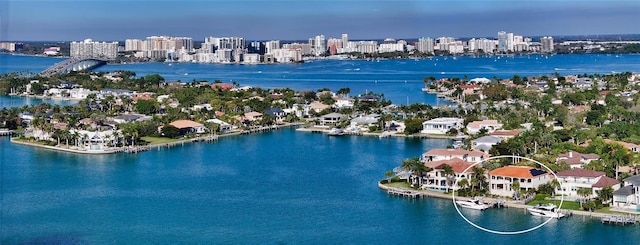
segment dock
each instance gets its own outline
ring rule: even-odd
[[[387,191],[388,194],[391,195],[395,196],[406,197],[415,199],[423,197],[423,196],[421,193],[421,192],[403,189],[393,188],[389,188]]]
[[[636,224],[640,223],[640,218],[637,217],[632,215],[609,215],[601,218],[601,223],[605,224],[622,225],[632,224]]]
[[[0,128],[0,136],[11,136],[13,132],[14,131],[4,128]]]

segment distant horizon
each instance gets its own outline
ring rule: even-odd
[[[13,40],[31,41],[48,40],[65,40],[78,41],[90,38],[94,40],[121,40],[158,35],[187,36],[199,41],[209,36],[241,36],[248,40],[304,40],[323,33],[326,37],[337,37],[347,32],[352,40],[363,40],[430,36],[471,37],[496,37],[499,30],[525,36],[622,35],[640,33],[640,27],[637,23],[637,14],[640,10],[640,1],[626,0],[526,0],[403,0],[399,1],[381,0],[315,0],[303,1],[281,0],[204,1],[188,0],[184,1],[162,0],[91,0],[87,1],[73,0],[55,1],[33,0],[5,0],[0,3],[0,41]]]
[[[590,34],[568,35],[535,35],[531,36],[525,35],[521,35],[524,37],[538,38],[547,36],[551,36],[555,39],[565,39],[577,37],[598,38],[612,38],[617,36],[624,37],[637,36],[637,39],[631,39],[635,41],[640,41],[640,33],[631,33],[627,34]],[[118,40],[99,40],[88,37],[80,40],[4,40],[0,42],[11,42],[34,43],[59,42],[63,43],[80,42],[86,39],[92,39],[93,41],[104,42],[123,42],[129,39],[138,39],[143,40],[147,37],[135,37]],[[371,40],[376,41],[383,40],[387,38],[392,38],[396,40],[417,40],[423,36],[420,37],[402,38],[386,37],[382,38],[360,39],[355,39],[349,38],[350,41],[369,41]],[[246,41],[264,41],[277,40],[283,42],[288,42],[307,41],[307,39],[249,39],[245,38]],[[443,36],[424,36],[427,37],[433,38],[434,40],[440,37],[452,37],[461,40],[466,40],[474,38],[480,38],[497,39],[497,34],[496,37],[479,36],[475,37],[465,37]],[[204,37],[201,39],[192,38],[195,43],[204,42]],[[163,35],[150,35],[153,36],[164,36],[179,37],[174,35],[165,34]],[[233,37],[228,35],[220,35],[214,37]],[[191,37],[182,35],[181,37]],[[584,41],[582,39],[576,41]],[[327,39],[330,38],[325,35]],[[242,37],[241,35],[236,37]]]

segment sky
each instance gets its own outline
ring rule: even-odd
[[[330,37],[339,37],[343,33],[348,33],[351,40],[397,38],[437,37],[441,36],[464,37],[496,37],[498,31],[505,31],[526,36],[616,34],[640,34],[640,0],[323,0],[133,0],[0,0],[0,41],[79,41],[88,38],[98,41],[119,41],[135,38],[142,39],[154,35],[187,36],[199,41],[209,36],[239,36],[251,40],[304,40],[320,34]]]

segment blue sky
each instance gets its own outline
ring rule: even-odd
[[[495,37],[500,30],[528,36],[551,35],[614,34],[640,34],[640,0],[418,0],[327,0],[323,1],[309,0],[182,0],[78,0],[62,1],[54,0],[0,0],[0,40],[42,40],[57,41],[80,40],[87,38],[103,41],[122,40],[129,38],[143,38],[154,35],[190,36],[199,41],[206,36],[242,36],[251,40],[300,40],[320,34],[327,36],[338,36],[342,33],[349,33],[350,39],[415,38],[422,36],[485,37]]]

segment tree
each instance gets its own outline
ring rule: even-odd
[[[409,172],[411,176],[409,181],[411,185],[418,184],[414,187],[418,188],[421,186],[422,182],[422,178],[423,174],[432,170],[432,169],[424,165],[424,164],[419,158],[415,157],[414,158],[408,159],[403,160],[401,168],[405,171]]]
[[[520,195],[520,184],[519,180],[515,179],[514,179],[511,185],[511,189],[514,191],[514,195],[515,199],[519,199]]]
[[[136,111],[137,111],[142,114],[149,115],[151,115],[155,113],[158,107],[157,102],[153,100],[138,100],[136,103]]]
[[[409,135],[417,133],[421,131],[422,130],[422,126],[423,120],[419,118],[409,118],[405,120],[405,134]]]
[[[598,197],[602,202],[606,202],[612,198],[614,190],[613,189],[611,186],[606,186],[601,189],[603,190],[598,191]]]
[[[176,138],[181,134],[180,129],[172,125],[168,124],[161,129],[161,131],[162,135],[166,137],[172,138]]]
[[[442,171],[442,175],[445,177],[447,184],[447,193],[451,187],[451,186],[453,183],[453,177],[455,174],[454,170],[453,169],[450,165],[446,164],[443,167]]]
[[[577,193],[579,196],[584,197],[584,199],[580,201],[580,202],[581,208],[583,204],[592,193],[592,189],[590,188],[578,188]]]

